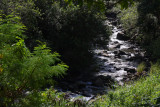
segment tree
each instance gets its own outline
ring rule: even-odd
[[[60,77],[65,74],[66,69],[67,70],[68,66],[63,63],[59,58],[60,55],[57,53],[51,53],[51,51],[45,44],[41,44],[37,47],[35,47],[33,52],[30,52],[28,48],[26,47],[23,39],[24,37],[23,33],[25,28],[22,23],[19,22],[20,18],[16,16],[10,15],[9,15],[5,17],[7,18],[3,19],[1,14],[0,19],[0,82],[1,80],[0,87],[0,101],[1,105],[7,106],[11,106],[12,103],[19,98],[23,97],[25,93],[25,91],[32,91],[36,92],[37,91],[47,84],[53,84],[54,81],[53,76]]]
[[[134,0],[77,0],[79,1],[75,0],[63,0],[66,2],[70,4],[73,2],[76,2],[77,4],[82,6],[84,3],[87,3],[90,8],[91,6],[95,5],[99,7],[103,10],[104,10],[105,6],[105,4],[106,2],[111,1],[115,2],[115,4],[120,4],[123,10],[125,7],[125,9],[128,8],[129,5],[134,3]]]

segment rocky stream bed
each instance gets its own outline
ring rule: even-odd
[[[115,26],[114,21],[112,20],[106,20],[105,24],[111,27],[112,31],[109,42],[107,46],[109,48],[105,49],[95,49],[94,52],[94,56],[97,60],[100,68],[96,73],[89,75],[80,75],[76,80],[72,80],[69,82],[61,82],[60,84],[66,88],[58,87],[56,87],[58,91],[65,92],[68,99],[69,98],[72,102],[80,96],[82,96],[81,99],[88,101],[95,98],[95,96],[99,94],[103,94],[107,93],[107,91],[115,87],[114,84],[116,83],[119,85],[123,85],[125,81],[126,82],[136,79],[138,75],[136,75],[136,69],[138,65],[139,64],[143,61],[147,63],[148,59],[145,55],[145,51],[142,50],[138,45],[134,43],[134,44],[129,40],[131,39],[127,37],[121,27],[122,26]]]

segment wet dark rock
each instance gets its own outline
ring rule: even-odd
[[[121,68],[116,68],[116,70],[121,70]]]
[[[94,78],[93,84],[96,86],[101,87],[105,85],[109,86],[110,85],[114,82],[114,78],[113,80],[112,77],[108,75],[106,76],[101,75],[99,76],[95,79]]]
[[[135,57],[133,58],[138,59],[142,59],[143,57],[139,54],[135,54]]]
[[[76,84],[70,84],[69,83],[68,88],[73,91],[77,91],[78,87]]]
[[[101,60],[104,62],[109,61],[106,59]]]
[[[108,75],[106,76],[101,75],[101,76],[98,77],[100,78],[107,82],[107,81],[111,81],[112,79],[112,77]]]
[[[136,58],[133,57],[129,57],[131,58],[127,58],[126,61],[132,61]]]
[[[111,21],[116,19],[117,17],[117,13],[113,12],[107,12],[106,15],[109,21],[110,20]]]
[[[109,65],[115,65],[115,62],[111,62],[113,63],[109,63]]]
[[[112,72],[111,68],[110,70],[109,68],[108,72]]]
[[[102,53],[98,53],[99,56],[102,56]]]
[[[128,78],[127,77],[123,77],[122,81],[126,81]]]
[[[121,55],[117,54],[116,53],[115,58],[121,58]]]
[[[132,73],[128,72],[127,75],[129,76],[134,75]]]
[[[118,54],[118,51],[115,51],[112,53],[117,54]]]
[[[115,26],[119,23],[117,21],[113,21],[112,24],[113,25]]]
[[[108,53],[108,51],[103,51],[103,53]]]
[[[120,51],[114,51],[114,54],[117,54],[115,55],[117,58],[121,58],[122,55],[129,55],[127,54],[123,51],[119,50]]]
[[[120,43],[117,41],[112,42],[115,44],[116,44]]]
[[[121,59],[128,59],[130,57],[127,55],[121,55]]]
[[[82,95],[87,97],[91,97],[91,95],[92,94],[88,93],[88,91],[84,91],[82,94]]]
[[[85,82],[80,81],[79,80],[76,84],[79,89],[86,87],[86,86]]]
[[[93,84],[96,86],[101,87],[105,84],[103,84],[103,80],[101,78],[97,78],[94,82],[93,80]]]
[[[114,48],[120,48],[121,44],[117,44],[119,45],[115,45]]]
[[[117,39],[122,40],[126,40],[124,41],[129,40],[129,37],[125,36],[124,33],[120,32],[122,33],[118,33],[117,35]]]
[[[128,55],[123,51],[119,50],[118,54],[121,55]]]
[[[134,68],[124,68],[125,71],[127,71],[127,73],[135,73],[136,71],[136,69]]]

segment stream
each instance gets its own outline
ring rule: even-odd
[[[73,101],[78,98],[81,97],[82,100],[88,101],[92,99],[94,99],[95,96],[99,94],[104,94],[108,91],[114,87],[113,83],[117,83],[119,85],[123,85],[125,81],[126,82],[131,80],[135,78],[134,74],[136,73],[136,69],[139,64],[143,61],[148,61],[148,60],[145,56],[145,51],[144,51],[136,44],[134,44],[130,42],[128,37],[126,37],[121,27],[118,27],[113,25],[111,20],[106,20],[105,23],[106,25],[111,27],[112,29],[112,34],[110,35],[110,39],[106,49],[95,49],[94,52],[94,56],[97,60],[99,65],[99,72],[94,73],[92,76],[88,76],[88,77],[81,76],[78,81],[72,81],[69,83],[65,82],[59,83],[64,85],[62,86],[68,87],[67,89],[63,89],[60,87],[56,87],[57,90],[61,92],[65,92],[67,97],[68,98],[72,101]],[[88,78],[86,79],[83,78]]]

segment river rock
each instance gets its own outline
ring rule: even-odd
[[[118,44],[113,47],[115,48],[120,48],[121,44]]]
[[[116,66],[116,70],[121,70],[121,68],[117,68]]]
[[[91,94],[87,91],[85,91],[81,94],[86,97],[91,97]]]
[[[128,55],[123,51],[119,50],[118,54],[121,55]]]
[[[124,33],[120,32],[117,34],[117,39],[122,40],[126,40],[124,41],[129,40],[129,37],[125,36]]]
[[[120,42],[116,41],[113,41],[114,44],[118,44]]]
[[[131,73],[135,73],[136,71],[136,69],[134,68],[124,68],[125,72],[126,70],[128,74],[128,72]]]
[[[112,24],[113,25],[115,26],[119,23],[117,21],[113,21]]]
[[[77,84],[70,84],[69,83],[68,88],[73,91],[77,91],[78,87]]]
[[[85,87],[86,87],[86,86],[85,82],[80,81],[79,80],[76,84],[79,89],[81,89]]]
[[[117,54],[118,54],[118,51],[115,51],[112,53]]]
[[[99,57],[100,56],[104,55],[102,53],[98,53]]]
[[[93,83],[95,86],[101,87],[105,84],[103,84],[103,80],[101,78],[97,78]]]
[[[102,59],[103,62],[107,62],[109,60],[105,59]]]

